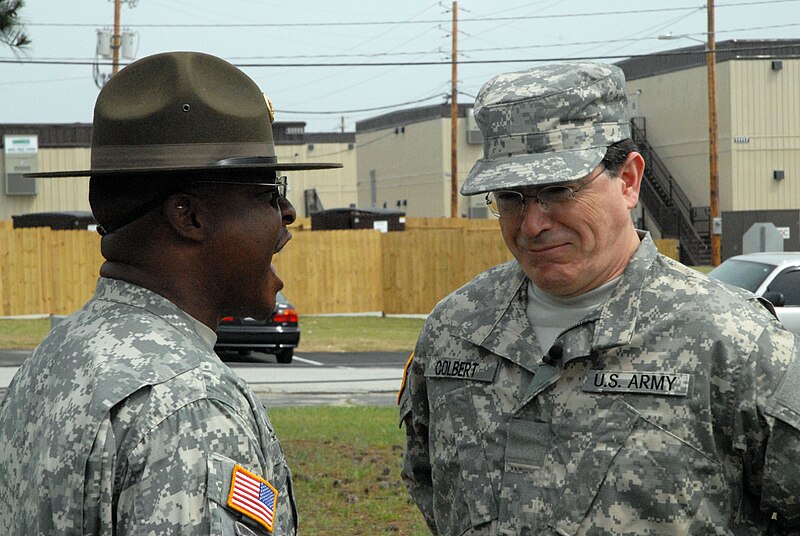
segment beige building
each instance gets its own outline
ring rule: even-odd
[[[305,122],[277,122],[272,126],[278,162],[336,162],[344,164],[341,169],[314,170],[286,172],[288,179],[288,191],[287,196],[296,208],[299,217],[310,216],[310,210],[314,209],[316,193],[316,208],[328,208],[348,207],[357,203],[357,153],[355,135],[351,132],[335,132],[313,133],[305,132]]]
[[[356,142],[359,149],[358,162],[358,208],[385,208],[402,210],[410,217],[449,217],[451,213],[451,108],[449,103],[397,111],[359,122],[356,126]],[[458,155],[457,172],[459,188],[475,161],[483,156],[482,139],[472,116],[472,105],[460,104],[458,110]],[[465,197],[459,195],[459,216],[485,218],[488,213],[482,196]]]
[[[760,220],[773,222],[786,233],[785,249],[800,249],[798,215],[800,206],[800,40],[734,41],[717,42],[716,82],[717,86],[719,203],[722,214],[721,230],[724,258],[741,251],[740,216],[756,211]],[[657,234],[664,231],[681,239],[682,246],[689,247],[685,229],[676,220],[691,224],[704,242],[708,240],[708,208],[710,204],[709,129],[706,55],[704,46],[698,45],[661,54],[634,58],[617,63],[626,73],[630,115],[635,126],[635,140],[649,148],[671,176],[660,177],[667,189],[673,188],[671,217],[658,217],[663,206],[656,197],[643,195],[644,225]],[[648,176],[645,181],[652,183],[657,177]],[[649,162],[656,169],[659,162]]]
[[[9,220],[12,216],[36,212],[88,211],[88,178],[67,179],[26,179],[21,177],[22,173],[30,171],[48,171],[74,169],[85,169],[89,167],[91,126],[84,124],[47,125],[41,124],[22,124],[18,125],[0,125],[0,142],[2,146],[0,153],[0,169],[2,173],[2,184],[0,188],[0,220]],[[25,161],[15,162],[11,144],[16,140],[36,140]]]
[[[88,211],[88,178],[26,179],[18,176],[27,171],[47,171],[85,169],[90,168],[91,124],[0,124],[0,168],[3,172],[0,190],[0,220],[10,220],[12,216],[37,212]],[[303,122],[284,123],[278,122],[273,127],[277,158],[283,162],[340,162],[344,166],[340,169],[287,172],[289,186],[287,195],[301,217],[308,215],[306,210],[307,200],[325,208],[346,207],[357,203],[355,134],[351,133],[305,133]],[[27,154],[14,155],[11,144],[17,141],[28,141],[32,138],[37,141]]]

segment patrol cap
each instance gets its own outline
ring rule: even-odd
[[[69,177],[86,176],[134,181],[137,176],[159,174],[170,177],[187,172],[213,170],[222,181],[229,170],[270,171],[308,170],[343,167],[337,163],[279,163],[276,157],[271,125],[274,116],[271,104],[254,81],[238,68],[215,56],[197,52],[169,52],[149,56],[130,64],[110,79],[100,92],[95,105],[91,146],[91,170],[32,173],[26,177]]]
[[[546,185],[578,180],[587,175],[602,161],[608,146],[630,137],[630,128],[625,110],[626,99],[624,74],[618,66],[589,62],[566,62],[539,66],[527,70],[499,75],[488,81],[479,91],[474,108],[474,115],[484,139],[484,157],[473,166],[461,188],[462,195],[472,195],[505,188]]]

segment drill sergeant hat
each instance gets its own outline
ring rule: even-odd
[[[282,163],[277,160],[271,127],[274,117],[272,105],[253,80],[235,66],[215,56],[196,52],[170,52],[150,56],[130,64],[109,80],[100,92],[95,105],[91,145],[91,169],[84,170],[30,173],[25,177],[90,177],[90,203],[94,192],[99,196],[111,196],[128,201],[118,208],[93,209],[101,235],[129,224],[157,206],[167,196],[194,182],[207,180],[272,184],[278,182],[277,171],[316,170],[343,167],[338,163]]]
[[[325,169],[343,167],[337,163],[279,163],[276,159],[271,125],[274,117],[272,105],[253,80],[233,65],[217,57],[197,52],[171,52],[153,55],[134,62],[112,77],[102,89],[95,104],[91,145],[91,170],[30,173],[26,177],[107,177],[192,171],[267,170],[281,171]]]
[[[587,62],[571,62],[538,66],[527,70],[499,75],[488,81],[479,91],[474,108],[474,115],[484,139],[484,157],[476,162],[461,188],[462,195],[473,195],[496,190],[527,186],[540,186],[575,181],[586,176],[602,161],[608,146],[630,137],[630,128],[625,110],[626,99],[624,74],[618,66]]]

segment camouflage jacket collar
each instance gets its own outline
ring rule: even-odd
[[[211,348],[213,348],[213,341],[209,339],[208,334],[198,330],[199,322],[168,299],[146,288],[122,280],[100,277],[97,282],[94,299],[108,301],[136,308],[143,309],[161,318],[180,331],[187,332],[200,339]]]
[[[634,334],[639,311],[642,290],[647,283],[651,268],[658,255],[658,251],[648,232],[638,231],[641,242],[639,247],[629,262],[618,285],[600,312],[600,316],[595,325],[592,349],[598,350],[611,348],[629,344]]]
[[[460,319],[462,327],[457,336],[513,361],[527,369],[534,371],[540,359],[530,359],[529,356],[539,356],[541,352],[532,327],[526,314],[527,294],[527,278],[518,262],[510,261],[481,276],[486,279],[483,284],[473,285],[467,298],[475,303],[482,304]],[[595,322],[591,344],[591,350],[609,349],[629,343],[634,333],[639,312],[640,296],[648,271],[659,253],[648,233],[640,232],[641,243],[625,270],[621,279],[611,296],[599,312],[589,316],[583,322]]]
[[[483,284],[470,285],[464,298],[477,305],[459,319],[461,328],[457,335],[461,338],[491,351],[496,354],[506,358],[531,371],[535,371],[541,354],[535,334],[526,314],[527,294],[527,278],[518,262],[512,260],[478,277],[484,279]]]

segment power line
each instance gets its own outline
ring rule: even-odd
[[[0,86],[16,85],[29,84],[50,83],[55,82],[74,81],[79,80],[89,80],[88,76],[84,75],[85,76],[74,77],[54,78],[50,79],[28,80],[18,80],[12,81],[0,82]]]
[[[282,114],[286,113],[291,114],[340,114],[351,113],[368,112],[382,110],[415,104],[430,100],[447,96],[443,93],[419,99],[396,104],[370,108],[336,111],[292,111],[279,109],[275,111]]]
[[[507,58],[499,58],[480,60],[458,60],[459,65],[481,64],[525,63],[592,60],[659,57],[705,54],[705,52],[678,50],[679,51],[658,52],[639,54],[590,55],[582,56],[530,58],[511,59]],[[316,68],[325,67],[388,67],[405,66],[410,67],[452,65],[450,59],[441,61],[393,62],[372,62],[368,63],[348,62],[324,63],[234,63],[238,68],[295,68],[312,67]],[[25,65],[30,64],[71,66],[80,65],[111,65],[111,62],[99,62],[94,60],[76,61],[31,60],[11,59],[0,59],[0,64],[12,64]],[[776,45],[769,47],[774,50],[793,48],[798,47],[797,42],[792,44]],[[751,47],[739,47],[730,50],[740,51],[761,50],[764,46],[755,46]],[[718,49],[717,53],[726,51],[726,49]]]
[[[292,55],[272,55],[268,57],[272,60],[281,59],[318,59],[352,57],[363,57],[368,58],[381,57],[434,55],[447,54],[442,49],[408,52],[396,52],[320,54]],[[459,51],[465,55],[483,52],[494,52],[543,48],[549,48],[592,45],[599,45],[619,43],[631,43],[632,39],[628,37],[618,39],[585,41],[579,42],[548,44],[533,44],[514,46],[463,49]],[[760,30],[771,30],[798,27],[800,23],[790,23],[786,24],[739,28],[724,30],[718,30],[716,34],[727,34]],[[87,62],[94,62],[94,60],[86,58],[43,57],[35,61],[47,61],[68,64],[83,65]],[[230,61],[249,61],[267,58],[267,56],[233,56],[226,58]],[[637,40],[657,40],[657,37],[646,37]],[[9,60],[12,58],[0,58],[0,60]],[[784,0],[788,1],[800,1],[800,0]],[[8,84],[12,82],[0,84]]]
[[[444,19],[428,19],[429,20],[362,21],[320,22],[241,23],[153,23],[131,24],[126,26],[140,28],[242,28],[281,27],[320,27],[343,26],[370,26],[424,24],[446,24],[451,21]],[[460,19],[460,22],[489,22],[591,17],[659,13],[698,10],[697,6],[691,7],[658,8],[622,11],[608,11],[585,13],[566,13],[547,15],[534,15],[514,17],[481,17]],[[753,1],[717,5],[717,8],[736,7],[793,2],[800,0],[757,0]],[[60,27],[88,27],[107,26],[107,24],[75,23],[26,23],[27,26]]]

